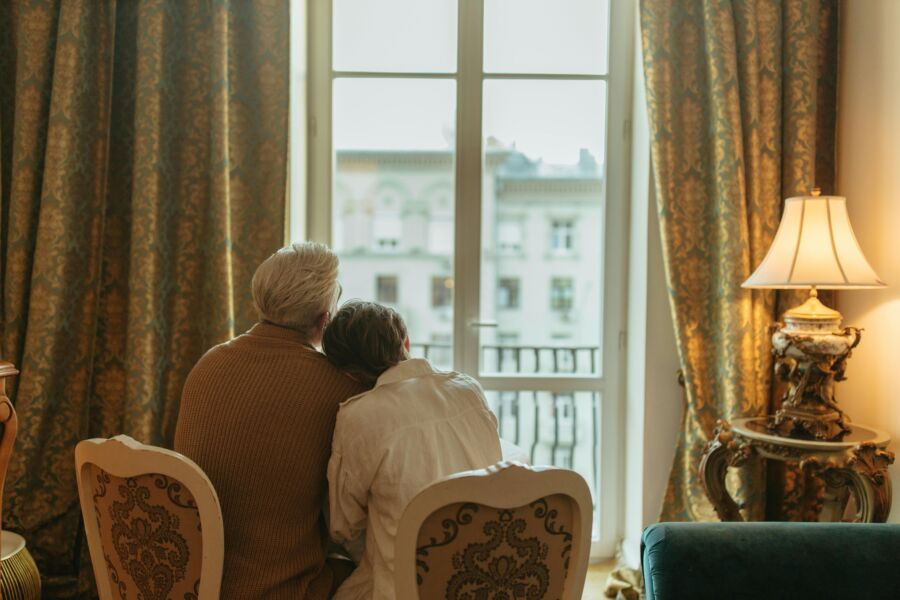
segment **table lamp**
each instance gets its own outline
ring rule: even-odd
[[[838,196],[821,196],[817,187],[810,195],[786,199],[781,221],[769,251],[757,269],[742,285],[746,288],[781,289],[809,288],[809,297],[804,303],[785,312],[782,322],[774,324],[772,340],[776,374],[789,384],[780,409],[768,419],[768,428],[781,435],[822,440],[839,439],[849,431],[849,419],[837,405],[834,394],[834,382],[842,380],[850,352],[860,342],[860,330],[853,327],[841,328],[842,314],[824,305],[817,297],[817,289],[851,289],[876,288],[885,286],[868,263],[853,233],[846,208],[846,199]]]

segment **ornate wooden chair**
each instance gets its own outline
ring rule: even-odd
[[[41,596],[40,576],[36,565],[26,547],[25,539],[16,533],[0,530],[0,597],[9,600],[38,600]],[[18,371],[11,362],[0,361],[0,522],[2,522],[2,503],[4,484],[7,471],[17,433],[17,417],[13,406],[5,391],[5,379],[17,375]]]
[[[197,465],[177,452],[142,444],[125,435],[107,439],[91,439],[80,442],[75,449],[76,474],[86,533],[100,600],[150,598],[176,598],[188,600],[213,600],[219,598],[224,556],[224,530],[220,505],[211,482]]]
[[[404,511],[398,529],[395,548],[395,595],[405,600],[443,598],[450,600],[465,598],[545,598],[551,600],[576,600],[581,598],[587,569],[591,538],[592,504],[588,485],[580,475],[570,470],[547,467],[529,467],[516,463],[503,462],[483,470],[464,472],[439,481],[419,493]]]
[[[5,378],[17,375],[18,371],[11,362],[0,361],[0,517],[2,517],[2,504],[4,485],[7,470],[17,433],[17,417],[13,406],[5,391]]]

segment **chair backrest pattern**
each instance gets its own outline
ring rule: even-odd
[[[430,598],[496,600],[561,598],[568,573],[573,543],[573,514],[571,497],[557,494],[541,498],[525,505],[511,508],[499,508],[471,502],[458,502],[441,507],[426,518],[419,530],[416,552],[416,576],[420,598]]]
[[[170,598],[193,600],[198,598],[202,561],[202,533],[200,515],[194,498],[181,482],[162,474],[145,474],[132,477],[114,476],[95,465],[89,465],[94,510],[102,542],[103,555],[110,578],[120,598],[135,598],[143,600],[166,600]]]
[[[220,504],[212,484],[201,468],[186,457],[171,450],[142,444],[127,436],[118,436],[110,439],[91,439],[80,442],[75,449],[76,474],[85,529],[100,600],[217,600],[220,595],[224,554],[224,529]]]

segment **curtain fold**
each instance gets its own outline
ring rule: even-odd
[[[10,388],[20,419],[19,437],[7,479],[4,527],[23,532],[48,584],[47,592],[78,577],[80,516],[74,477],[73,448],[79,439],[125,433],[149,444],[168,445],[173,434],[184,377],[207,348],[245,330],[254,320],[249,284],[255,266],[284,242],[288,107],[288,3],[281,0],[228,1],[176,0],[103,1],[85,0],[11,0],[0,7],[0,230],[2,328],[0,355],[16,364],[22,373]],[[88,585],[90,564],[81,565],[81,589]]]
[[[653,163],[668,287],[679,355],[685,379],[687,404],[661,518],[665,520],[707,520],[716,518],[699,482],[698,465],[706,443],[713,437],[717,419],[765,415],[772,409],[773,383],[769,326],[785,307],[796,303],[794,294],[744,290],[740,286],[766,254],[779,222],[784,197],[808,193],[815,184],[833,194],[838,0],[640,0],[640,21]],[[729,486],[743,504],[746,518],[762,519],[766,510],[766,475],[762,464],[729,473]],[[792,495],[803,482],[778,480]]]

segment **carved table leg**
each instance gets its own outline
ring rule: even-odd
[[[719,420],[714,439],[709,443],[700,463],[700,475],[702,484],[706,493],[721,521],[743,521],[738,505],[731,497],[727,490],[725,483],[727,468],[744,462],[752,452],[748,445],[736,443],[729,422]]]
[[[853,448],[844,468],[833,468],[826,471],[824,476],[830,485],[843,485],[849,488],[856,502],[858,522],[886,522],[891,506],[892,497],[891,482],[886,468],[895,461],[893,453],[878,447],[871,443],[863,443]]]

